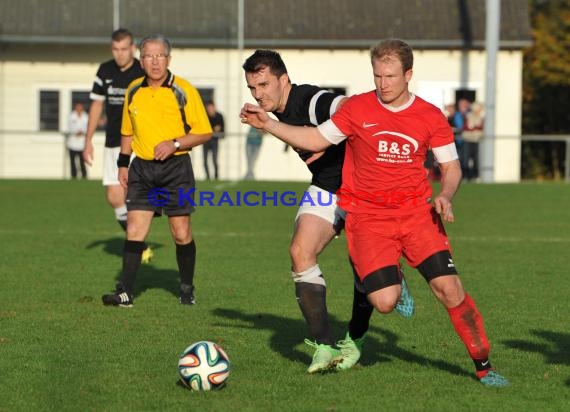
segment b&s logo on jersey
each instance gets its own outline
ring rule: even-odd
[[[397,132],[387,131],[381,131],[374,134],[374,136],[380,136],[378,143],[378,154],[377,161],[395,164],[412,163],[412,155],[418,150],[419,144],[414,138]]]

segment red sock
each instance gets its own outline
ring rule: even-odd
[[[470,356],[474,361],[478,360],[485,364],[488,360],[490,346],[486,336],[483,324],[483,319],[471,297],[465,292],[465,299],[461,304],[453,308],[447,309],[452,323],[457,333],[463,342]]]
[[[478,379],[481,379],[487,375],[492,369],[485,369],[487,370],[477,371],[476,370],[476,375]]]

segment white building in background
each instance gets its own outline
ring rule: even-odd
[[[241,49],[233,46],[234,36],[220,35],[216,45],[216,34],[225,24],[207,25],[199,34],[172,31],[175,22],[167,19],[164,25],[151,19],[128,21],[133,12],[121,15],[125,25],[138,36],[158,31],[165,33],[173,41],[171,71],[191,81],[204,95],[213,96],[219,111],[226,117],[226,137],[220,144],[219,161],[223,180],[240,180],[245,172],[244,138],[247,128],[241,124],[238,116],[242,103],[252,100],[246,87],[241,64],[256,48],[272,48],[280,51],[294,83],[304,82],[344,90],[349,95],[374,89],[368,48],[380,38],[400,37],[415,47],[414,75],[410,89],[418,95],[442,108],[447,103],[455,102],[457,94],[468,91],[477,101],[485,102],[486,55],[481,32],[484,34],[484,8],[481,2],[470,3],[471,9],[455,11],[459,19],[470,27],[471,37],[457,31],[457,21],[451,23],[456,0],[441,0],[436,3],[449,12],[441,17],[438,10],[410,11],[405,9],[423,2],[398,0],[400,7],[386,15],[372,35],[364,20],[366,16],[350,14],[352,9],[340,0],[313,0],[314,5],[343,4],[347,8],[345,16],[317,14],[300,29],[290,22],[297,23],[293,6],[301,0],[295,0],[284,5],[276,1],[271,16],[263,15],[262,7],[246,10],[245,48]],[[67,14],[77,13],[77,19],[71,19],[67,32],[63,23],[62,34],[50,32],[50,22],[45,18],[45,27],[19,24],[11,35],[9,26],[0,34],[0,178],[65,178],[67,161],[63,135],[73,99],[84,98],[90,88],[99,63],[110,58],[109,37],[112,28],[91,28],[99,37],[88,37],[90,26],[74,28],[71,21],[90,18],[71,0],[59,2],[68,3]],[[495,182],[517,182],[520,175],[521,102],[522,102],[522,47],[529,44],[528,19],[524,13],[505,15],[497,59]],[[255,173],[259,180],[308,180],[309,173],[294,151],[284,151],[283,143],[266,134]],[[232,1],[213,0],[210,8],[202,10],[202,19],[227,16],[227,23],[237,25]],[[102,131],[95,138],[95,162],[90,171],[90,178],[101,178],[103,137]],[[6,0],[0,6],[0,15],[7,16],[33,0]],[[204,178],[201,148],[195,149],[192,154],[197,179]],[[503,0],[503,8],[522,7],[526,11],[526,0]],[[361,30],[337,27],[353,21],[363,24]],[[182,0],[166,3],[174,10],[186,4]],[[118,2],[129,11],[129,0]],[[368,1],[372,12],[379,2]],[[427,24],[414,26],[415,20],[425,20]],[[366,32],[364,38],[352,38]],[[440,26],[439,32],[428,32]],[[267,24],[259,26],[260,19]]]

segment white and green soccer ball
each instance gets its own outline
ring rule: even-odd
[[[200,391],[207,391],[222,388],[230,374],[230,362],[228,357],[224,350],[217,344],[209,341],[200,341],[192,344],[185,349],[180,356],[178,364],[179,372],[182,383],[187,387],[193,390]]]

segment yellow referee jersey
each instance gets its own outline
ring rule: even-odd
[[[134,80],[126,90],[123,112],[121,134],[125,136],[133,136],[132,148],[137,157],[151,161],[154,157],[154,147],[162,141],[171,140],[186,135],[185,126],[190,128],[190,134],[202,134],[213,133],[204,105],[198,92],[188,81],[174,75],[169,71],[166,79],[160,88],[154,89],[148,85],[145,77]],[[187,150],[174,153],[178,155],[185,154]]]

